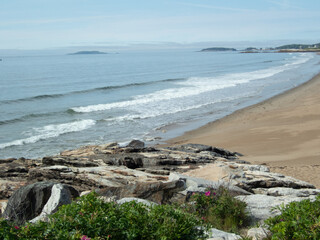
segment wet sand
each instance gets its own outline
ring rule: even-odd
[[[208,124],[198,129],[188,132],[181,136],[168,141],[169,144],[196,143],[210,145],[227,149],[231,151],[236,151],[245,155],[241,158],[255,164],[259,164],[266,163],[271,169],[271,171],[282,173],[311,183],[320,189],[320,74],[309,81],[297,87],[263,102],[237,111],[232,114],[214,122]]]

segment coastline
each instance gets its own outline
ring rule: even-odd
[[[173,145],[187,143],[195,143],[208,145],[225,148],[229,150],[239,152],[245,155],[241,158],[254,164],[265,164],[269,166],[271,171],[280,173],[287,175],[312,183],[318,188],[320,187],[320,97],[319,93],[320,89],[320,73],[310,80],[296,87],[257,104],[239,110],[223,118],[205,125],[197,129],[187,132],[181,136],[168,140],[167,143]]]

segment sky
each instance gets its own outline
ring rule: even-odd
[[[199,42],[262,41],[266,42],[275,40],[298,41],[314,43],[320,42],[320,0],[314,0],[111,0],[0,0],[0,49],[37,49],[82,46],[106,46],[145,43],[171,43],[187,44]]]

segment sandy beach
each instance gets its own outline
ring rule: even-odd
[[[196,143],[210,145],[227,149],[231,151],[236,151],[245,155],[241,158],[255,164],[267,164],[271,169],[271,171],[277,172],[297,178],[311,183],[320,189],[320,81],[320,74],[309,81],[297,87],[263,102],[238,111],[217,121],[208,124],[198,129],[186,133],[182,136],[172,139],[168,142],[169,144]]]

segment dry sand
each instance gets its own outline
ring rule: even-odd
[[[188,132],[182,136],[168,141],[169,144],[196,143],[221,147],[244,154],[243,159],[255,164],[259,164],[266,163],[271,169],[271,171],[282,173],[311,183],[320,189],[320,73],[308,82],[277,96],[258,104],[245,108],[217,121],[208,124],[198,129]]]

